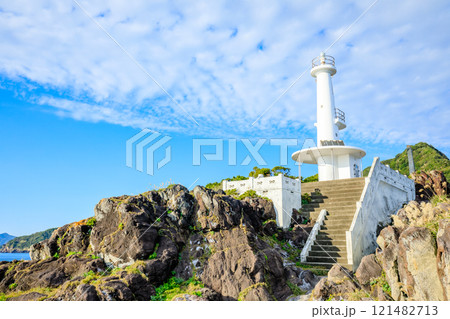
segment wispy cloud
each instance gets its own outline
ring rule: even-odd
[[[373,1],[333,1],[251,2],[209,1],[183,2],[113,1],[107,2],[78,1],[200,124],[199,128],[161,90],[71,1],[55,2],[37,1],[11,1],[0,3],[0,74],[15,81],[29,81],[48,91],[44,96],[35,91],[33,101],[61,115],[85,121],[104,121],[121,125],[198,134],[254,135],[289,134],[311,129],[315,119],[315,82],[309,75],[303,77],[252,128],[251,123],[294,81],[320,51],[328,47]],[[410,143],[422,140],[444,147],[450,147],[449,75],[450,63],[450,34],[443,31],[450,29],[450,4],[445,1],[379,1],[328,53],[336,57],[338,72],[334,80],[337,105],[346,112],[349,125],[345,135],[372,143]]]

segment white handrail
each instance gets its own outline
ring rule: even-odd
[[[323,208],[320,212],[315,224],[309,235],[304,247],[303,248],[301,252],[300,258],[301,262],[306,262],[308,254],[311,249],[311,248],[324,221],[327,214],[327,211]]]

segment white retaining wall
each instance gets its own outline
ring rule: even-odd
[[[385,226],[389,221],[391,215],[395,214],[397,210],[401,208],[404,203],[407,203],[415,198],[415,189],[414,182],[405,176],[380,163],[379,157],[375,157],[368,176],[365,180],[365,185],[360,199],[357,203],[356,211],[350,228],[346,233],[347,251],[348,263],[353,265],[353,270],[356,270],[363,256],[374,252],[377,246],[376,241],[377,226]]]
[[[271,199],[274,205],[277,217],[276,218],[278,227],[289,228],[291,222],[292,208],[301,209],[301,182],[297,179],[295,180],[280,174],[276,176],[255,178],[250,177],[248,180],[236,181],[223,181],[223,191],[234,189],[240,194],[241,194],[248,190],[254,190],[259,195]]]

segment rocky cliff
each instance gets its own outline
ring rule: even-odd
[[[147,192],[136,196],[125,196],[102,199],[95,208],[95,217],[58,228],[49,239],[32,246],[31,253],[32,261],[0,263],[0,299],[13,300],[282,300],[293,299],[313,288],[319,279],[310,271],[302,269],[297,261],[303,244],[311,227],[297,225],[288,231],[284,231],[276,226],[274,209],[271,202],[261,198],[249,198],[238,200],[224,194],[200,187],[191,192],[181,185],[172,185],[164,190]]]
[[[329,273],[327,278],[323,278],[313,290],[312,295],[312,300],[449,300],[450,296],[450,199],[443,199],[441,203],[421,202],[412,201],[393,216],[393,225],[382,229],[377,239],[378,248],[376,253],[364,257],[359,267],[355,273],[335,265]]]

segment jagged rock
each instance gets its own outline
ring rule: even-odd
[[[194,194],[199,206],[197,213],[197,220],[200,226],[203,231],[215,231],[221,229],[229,229],[240,224],[241,218],[243,217],[242,210],[242,206],[241,202],[229,196],[217,195],[211,190],[198,186],[194,187]]]
[[[377,250],[376,255],[378,260],[381,261],[381,265],[386,275],[386,279],[391,289],[391,295],[394,300],[402,300],[403,298],[399,276],[398,271],[398,263],[397,259],[398,253],[398,243],[399,233],[398,229],[388,226],[381,231],[377,239],[377,243],[382,250]]]
[[[290,294],[290,290],[285,283],[282,259],[280,255],[266,244],[262,242],[250,232],[240,228],[232,228],[234,229],[222,231],[211,236],[210,240],[213,244],[213,254],[209,257],[207,265],[201,277],[203,283],[214,290],[220,293],[224,300],[235,300],[239,298],[263,298],[257,300],[271,300],[269,288],[276,299],[284,299]]]
[[[143,195],[133,197],[110,199],[104,199],[95,207],[95,215],[97,223],[92,232],[90,238],[90,243],[95,254],[101,256],[107,262],[119,267],[132,264],[137,260],[147,258],[153,251],[155,247],[158,234],[156,229],[150,227],[164,212],[164,208],[156,205]]]
[[[74,223],[68,224],[57,229],[53,232],[50,238],[34,245],[30,249],[30,256],[32,260],[43,260],[47,258],[52,257],[56,254],[60,256],[66,256],[69,252],[86,253],[89,249],[89,238],[92,227],[85,224],[89,219],[85,219]]]
[[[38,301],[47,296],[47,295],[41,293],[35,292],[31,292],[17,297],[13,297],[6,299],[9,301]]]
[[[450,220],[445,219],[439,221],[439,229],[437,235],[437,268],[439,277],[443,288],[444,300],[450,300]]]
[[[365,291],[370,289],[370,282],[374,279],[378,277],[382,274],[382,269],[375,259],[375,255],[371,254],[363,257],[359,266],[356,272],[355,271],[355,276],[360,284],[364,287]]]
[[[241,202],[245,203],[249,203],[248,204],[253,212],[251,213],[258,216],[261,220],[261,221],[276,220],[276,214],[272,201],[261,198],[253,198],[247,197]]]
[[[123,282],[119,280],[109,280],[100,284],[98,288],[99,294],[102,300],[111,301],[133,301],[133,294],[129,287]]]
[[[71,278],[79,276],[90,271],[98,272],[106,270],[105,264],[99,259],[94,260],[73,255],[74,256],[59,258],[51,258],[41,261],[35,261],[21,262],[9,270],[0,283],[0,292],[4,293],[8,292],[8,287],[12,284],[16,285],[15,291],[26,291],[35,288],[55,288],[60,286]]]
[[[409,227],[399,236],[398,261],[398,270],[402,284],[407,293],[409,300],[443,300],[443,290],[438,276],[436,264],[430,261],[435,260],[436,256],[435,251],[435,241],[430,231],[425,228],[413,227]]]
[[[335,283],[344,280],[348,279],[352,279],[353,272],[344,267],[337,264],[335,264],[329,271],[327,277],[328,281],[335,282]]]
[[[393,218],[393,225],[398,228],[405,228],[409,226],[424,227],[431,221],[440,215],[448,215],[450,210],[450,203],[446,202],[438,203],[436,206],[429,202],[423,202],[411,201],[404,207],[399,210],[397,214],[392,216]]]
[[[274,221],[276,217],[272,201],[261,198],[248,198],[241,200],[200,187],[195,188],[192,196],[187,189],[180,185],[172,185],[164,190],[147,192],[136,196],[121,196],[101,200],[95,208],[95,221],[90,219],[66,225],[55,230],[49,239],[33,246],[31,254],[33,261],[10,263],[0,263],[0,293],[23,292],[21,299],[70,300],[150,300],[156,291],[155,287],[161,285],[174,276],[187,280],[193,277],[200,280],[206,286],[200,290],[201,295],[187,293],[178,295],[180,300],[287,300],[294,291],[292,284],[308,292],[319,280],[316,276],[295,266],[285,249],[300,249],[307,236],[307,228],[296,226],[293,231],[283,230],[277,227]],[[28,295],[35,288],[51,288],[50,294]]]

